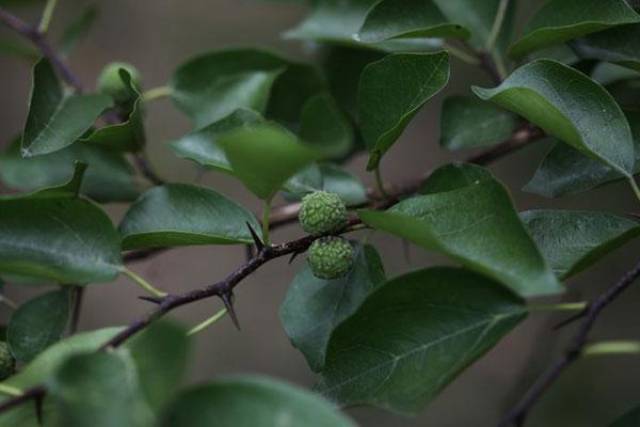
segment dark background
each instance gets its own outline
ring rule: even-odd
[[[245,0],[111,0],[98,3],[101,14],[89,38],[80,45],[70,59],[70,65],[88,87],[92,87],[101,68],[113,59],[131,62],[142,71],[146,88],[164,85],[177,65],[194,54],[224,47],[254,45],[270,47],[294,57],[313,59],[313,49],[298,42],[283,41],[278,34],[297,23],[304,11],[299,5]],[[530,382],[567,343],[573,328],[556,333],[550,329],[563,315],[535,314],[451,385],[417,419],[408,419],[366,407],[348,411],[363,426],[428,426],[447,427],[495,425],[500,415],[522,394]],[[300,262],[289,267],[283,259],[267,265],[237,288],[237,308],[243,331],[237,332],[227,318],[195,338],[189,382],[202,382],[227,373],[261,373],[310,387],[314,379],[301,354],[290,345],[278,319],[278,307]],[[533,412],[529,426],[603,426],[640,400],[640,371],[637,358],[617,356],[581,361],[569,370]],[[160,288],[171,291],[182,291],[215,282],[243,261],[243,247],[194,247],[174,250],[132,268]],[[638,203],[625,185],[614,185],[554,202],[520,192],[548,147],[541,142],[497,163],[492,169],[510,187],[519,210],[548,206],[624,212],[638,211]],[[429,102],[384,160],[382,167],[386,181],[398,183],[465,154],[444,153],[438,146],[439,109],[443,98],[442,93]],[[166,144],[189,130],[188,121],[164,99],[147,107],[148,152],[155,169],[169,181],[193,182],[197,174],[193,163],[175,157]],[[139,289],[123,279],[111,284],[92,286],[87,291],[80,325],[83,330],[128,323],[145,310],[145,304],[136,299]],[[5,145],[23,127],[30,84],[30,64],[0,55],[0,145]],[[640,245],[626,245],[595,267],[569,281],[566,301],[587,299],[614,282],[631,265]],[[594,337],[610,339],[638,339],[640,290],[631,289],[627,295],[609,308],[596,327]],[[388,276],[447,260],[412,247],[408,263],[400,240],[377,234],[366,234],[382,253]],[[258,202],[237,182],[221,174],[209,173],[200,181],[258,211]],[[443,94],[468,93],[470,84],[490,85],[486,75],[453,59],[452,82]],[[195,324],[219,309],[219,301],[209,300],[179,310],[173,315],[188,325]],[[51,28],[54,35],[79,11],[84,1],[61,0]],[[368,184],[372,177],[364,173],[365,157],[356,157],[348,166]],[[302,233],[295,224],[275,233],[274,241],[286,241]],[[40,290],[10,288],[9,295],[19,301]],[[38,7],[18,9],[20,15],[37,23]],[[538,2],[520,2],[521,18],[526,17]],[[126,207],[112,204],[107,208],[117,222]],[[0,37],[12,37],[0,29]]]

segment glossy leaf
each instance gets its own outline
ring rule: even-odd
[[[330,340],[326,361],[317,389],[328,398],[346,406],[368,404],[403,413],[417,413],[463,370],[488,351],[527,315],[522,301],[500,285],[468,270],[440,267],[417,271],[391,280],[369,296],[359,310],[336,329]]]
[[[609,30],[595,33],[583,38],[574,41],[572,44],[573,49],[583,58],[594,59],[616,63],[628,67],[640,72],[640,24],[632,24],[613,28]]]
[[[586,156],[576,149],[561,143],[556,143],[543,160],[532,179],[526,185],[522,190],[548,197],[557,197],[589,190],[608,183],[617,181],[624,178],[624,176],[603,163]],[[635,165],[633,170],[634,174],[640,172],[640,113],[634,112],[627,112],[627,117],[632,129],[634,139]]]
[[[134,364],[131,358],[126,354],[115,352],[98,352],[71,356],[59,366],[52,378],[47,381],[47,388],[55,409],[54,421],[50,424],[59,427],[85,427],[89,425],[96,427],[124,426],[131,427],[146,427],[152,425],[153,416],[143,399]]]
[[[271,200],[275,194],[290,177],[314,161],[323,157],[321,151],[308,145],[302,144],[297,137],[281,127],[274,124],[263,124],[244,128],[225,134],[218,140],[218,144],[224,149],[226,156],[232,167],[233,173],[250,191],[263,200]]]
[[[583,74],[567,66],[551,60],[539,60],[521,67],[509,76],[501,85],[494,89],[472,88],[481,99],[489,100],[526,118],[549,133],[591,157],[599,160],[613,168],[625,176],[629,176],[633,168],[634,153],[632,135],[628,122],[619,106],[604,88]]]
[[[309,99],[302,110],[301,115],[299,136],[304,142],[321,150],[332,157],[337,158],[344,157],[351,151],[354,137],[354,132],[351,125],[344,114],[339,108],[334,99],[329,94],[319,94]]]
[[[449,22],[434,3],[430,0],[382,0],[374,5],[368,13],[358,35],[360,41],[372,43],[397,38],[431,37],[454,38],[468,38],[470,34],[466,29],[459,25]]]
[[[53,375],[60,365],[66,361],[69,357],[75,354],[95,352],[100,346],[119,332],[121,328],[106,328],[93,331],[79,333],[62,340],[48,348],[22,369],[3,383],[23,390],[40,385]],[[0,426],[14,426],[39,427],[33,405],[22,405],[11,410],[0,414]],[[47,400],[44,401],[45,419],[48,419],[51,408]],[[11,397],[0,395],[0,402]]]
[[[640,16],[629,6],[625,0],[550,0],[544,4],[527,25],[521,38],[510,47],[510,54],[515,57],[521,57],[532,51],[580,37],[587,34],[596,32],[621,25],[640,22]]]
[[[370,158],[367,168],[371,170],[377,167],[383,154],[396,142],[410,121],[421,107],[447,84],[449,77],[448,53],[440,52],[431,54],[393,54],[366,66],[361,76],[358,92],[358,104],[361,129],[370,153]]]
[[[152,325],[138,336],[136,336],[126,344],[125,348],[129,350],[137,368],[137,374],[141,389],[147,401],[153,410],[159,411],[172,399],[180,385],[187,368],[189,348],[189,342],[184,328],[168,321],[161,321]]]
[[[20,306],[12,315],[9,321],[7,332],[7,341],[14,356],[18,361],[26,363],[30,361],[43,351],[62,337],[68,322],[70,310],[70,294],[67,288],[45,294],[35,298]]]
[[[241,206],[221,194],[209,189],[186,184],[168,184],[152,188],[142,195],[130,208],[121,222],[119,229],[123,239],[122,245],[124,249],[193,245],[250,243],[254,242],[246,223],[251,224],[255,231],[260,228],[254,215]]]
[[[328,342],[332,332],[341,323],[355,312],[369,294],[385,281],[384,269],[380,258],[374,247],[357,245],[354,267],[347,276],[334,280],[325,280],[316,278],[306,263],[301,271],[297,274],[289,288],[285,300],[280,309],[280,317],[286,332],[292,342],[305,356],[312,369],[319,371],[323,366]]]
[[[139,191],[133,170],[122,154],[97,147],[84,144],[76,144],[50,154],[28,158],[20,157],[20,141],[15,139],[0,156],[0,179],[7,187],[22,191],[32,191],[46,187],[58,185],[66,180],[72,173],[75,161],[80,161],[89,165],[82,183],[81,193],[99,202],[132,201],[138,196]]]
[[[313,164],[295,175],[285,183],[285,189],[286,190],[285,197],[289,200],[301,200],[306,194],[316,191],[325,191],[338,194],[347,206],[356,206],[365,203],[368,199],[367,194],[367,190],[359,179],[346,170],[336,165],[328,163],[324,163],[319,165]]]
[[[111,105],[111,99],[103,95],[66,95],[51,65],[47,60],[42,59],[33,68],[33,85],[29,107],[29,111],[22,141],[22,154],[26,157],[51,153],[64,148],[72,144],[92,127],[97,118]]]
[[[98,145],[112,150],[138,152],[144,147],[146,140],[142,111],[143,105],[141,95],[132,82],[130,73],[124,69],[120,69],[120,78],[130,94],[131,109],[126,120],[120,123],[109,125],[96,130],[87,137],[82,139],[83,143]]]
[[[598,261],[609,253],[636,237],[640,234],[640,225],[636,222],[626,218],[602,212],[547,210],[535,210],[522,213],[521,217],[533,238],[555,273],[560,277],[564,279],[578,273]]]
[[[388,232],[408,240],[426,249],[440,252],[450,256],[469,268],[502,282],[522,296],[532,296],[559,293],[562,289],[518,217],[507,190],[485,170],[477,166],[463,165],[449,165],[436,170],[425,184],[422,191],[429,194],[404,200],[387,211],[364,210],[358,213],[364,222],[375,229]]]
[[[445,99],[442,109],[440,127],[441,131],[440,144],[450,150],[487,146],[502,142],[509,138],[518,126],[517,117],[506,111],[474,98],[463,96],[452,96]]]
[[[245,125],[255,124],[263,122],[262,116],[254,111],[244,109],[240,109],[235,111],[228,116],[199,130],[193,132],[172,143],[170,146],[178,156],[194,161],[207,168],[225,172],[231,172],[231,167],[222,148],[217,143],[220,136]]]
[[[284,383],[261,377],[232,377],[190,389],[183,393],[171,407],[161,425],[167,427],[173,426],[190,427],[207,427],[213,425],[217,427],[270,427],[284,425],[314,427],[354,427],[353,423],[320,397],[309,392]]]

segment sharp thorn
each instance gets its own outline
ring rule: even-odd
[[[291,255],[291,256],[288,261],[289,264],[293,264],[292,263],[297,257],[301,252],[297,251]]]
[[[553,327],[553,330],[556,331],[582,318],[587,314],[588,310],[588,308],[564,320]]]
[[[233,295],[230,291],[229,293],[225,293],[220,296],[226,309],[234,325],[239,331],[241,330],[239,322],[233,305]]]
[[[253,245],[246,245],[245,248],[246,261],[249,262],[254,256]]]
[[[164,298],[157,297],[153,296],[139,296],[138,298],[141,300],[149,302],[156,304],[161,304]]]
[[[251,223],[246,222],[247,227],[248,227],[252,237],[254,241],[254,243],[258,251],[258,252],[262,251],[264,247],[264,243],[262,241],[258,236],[253,228],[250,224]]]

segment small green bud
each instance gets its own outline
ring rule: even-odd
[[[315,276],[321,279],[330,280],[339,278],[347,274],[350,270],[354,261],[354,251],[352,246],[345,238],[331,236],[315,240],[309,248],[307,260],[312,271]]]
[[[130,74],[133,87],[140,88],[140,74],[136,68],[130,64],[119,62],[113,62],[106,66],[101,73],[98,79],[98,91],[102,93],[110,96],[115,100],[117,104],[124,104],[130,100],[131,94],[121,77],[119,71],[120,69],[124,69]]]
[[[9,346],[6,342],[0,340],[0,382],[11,376],[15,371],[15,360],[13,356],[10,351]]]
[[[338,230],[347,224],[347,212],[345,204],[337,194],[322,191],[318,191],[304,196],[299,214],[299,220],[303,228],[307,233],[314,234],[318,234],[327,233]]]

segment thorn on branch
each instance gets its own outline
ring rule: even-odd
[[[141,300],[153,303],[154,304],[159,305],[164,301],[166,297],[146,296],[139,296],[138,298]]]
[[[553,327],[553,330],[556,331],[563,328],[568,325],[586,316],[589,311],[589,307],[588,305],[585,309],[578,313],[564,320]]]
[[[288,261],[288,264],[292,264],[292,262],[303,252],[301,251],[297,251],[293,253],[292,254]]]
[[[233,301],[234,297],[233,293],[229,291],[222,294],[220,297],[234,325],[239,331],[241,330],[237,315],[234,308]]]
[[[260,252],[264,249],[265,245],[264,244],[253,228],[249,222],[245,222],[248,228],[253,239],[253,240],[258,252]]]

